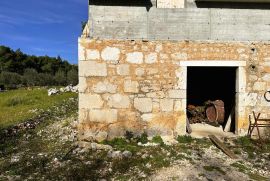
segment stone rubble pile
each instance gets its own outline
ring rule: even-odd
[[[60,88],[59,90],[56,88],[52,88],[48,89],[48,96],[50,96],[61,93],[70,92],[78,93],[78,84],[77,86],[69,85],[63,88]]]

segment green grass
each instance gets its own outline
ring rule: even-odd
[[[58,95],[52,96],[47,96],[47,89],[41,89],[35,88],[37,89],[29,90],[22,89],[16,90],[12,90],[5,92],[0,93],[0,130],[15,125],[33,117],[39,114],[42,110],[46,110],[51,107],[55,105],[62,104],[60,103],[69,98],[73,98],[77,97],[77,93],[66,93]]]

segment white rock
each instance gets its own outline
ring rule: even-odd
[[[86,52],[86,60],[99,60],[100,58],[100,54],[98,50],[91,49],[87,49]]]
[[[143,53],[141,52],[134,52],[132,53],[128,53],[126,59],[127,62],[137,64],[142,64],[143,62]]]
[[[131,158],[132,157],[132,153],[129,151],[125,151],[122,153],[123,157],[127,158]]]
[[[56,88],[52,88],[48,90],[48,96],[55,95],[55,94],[59,93],[59,89],[58,91]]]
[[[119,60],[120,54],[120,50],[118,48],[112,47],[107,47],[102,51],[101,55],[102,59],[106,61],[114,61],[112,62],[117,63]]]

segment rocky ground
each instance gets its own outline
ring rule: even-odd
[[[165,144],[159,136],[155,137],[151,140],[147,140],[147,134],[137,138],[131,133],[127,133],[126,137],[104,142],[101,144],[85,142],[78,142],[76,128],[77,123],[76,100],[70,100],[63,105],[52,110],[49,119],[38,124],[33,128],[25,129],[17,134],[13,134],[7,139],[2,139],[0,147],[0,180],[229,180],[270,180],[270,141],[259,144],[245,137],[239,138],[221,139],[239,158],[235,160],[231,159],[221,151],[208,139],[193,139],[187,136],[179,137],[173,145],[169,146]]]

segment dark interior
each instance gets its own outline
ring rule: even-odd
[[[196,4],[198,8],[216,8],[233,9],[270,9],[270,4],[268,3],[261,3],[243,2],[224,2],[206,1],[196,1]]]
[[[232,114],[232,131],[234,131],[235,125],[234,111],[235,107],[236,73],[236,67],[188,67],[187,76],[187,105],[191,105],[200,106],[204,105],[205,102],[209,100],[223,100],[225,105],[225,119],[223,127],[225,127],[228,118]]]
[[[147,7],[145,8],[150,9],[153,5],[151,1],[152,0],[89,0],[89,5],[93,5],[110,6],[128,6],[143,7]]]

